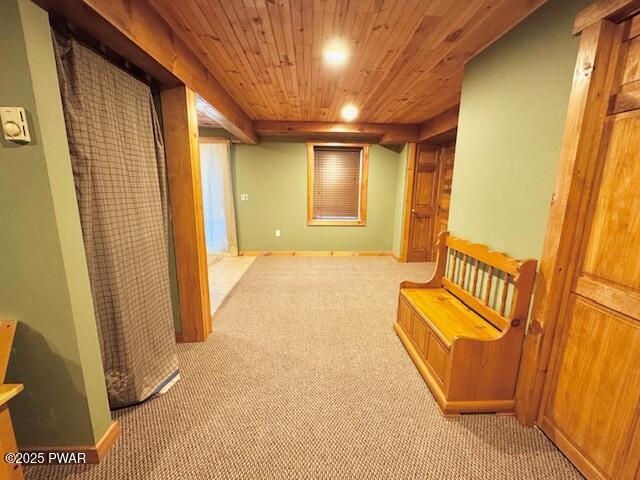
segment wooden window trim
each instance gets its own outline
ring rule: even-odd
[[[368,191],[368,169],[370,145],[362,143],[332,143],[310,142],[306,144],[307,146],[307,226],[366,226],[367,201]],[[314,147],[329,147],[362,148],[360,188],[360,215],[358,220],[318,220],[313,218],[314,159]]]

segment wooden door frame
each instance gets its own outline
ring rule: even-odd
[[[411,207],[413,199],[413,187],[417,149],[417,143],[408,143],[407,162],[405,178],[405,193],[403,215],[402,229],[401,250],[399,260],[401,262],[407,262],[411,215]]]
[[[581,11],[576,18],[574,33],[581,34],[580,43],[574,75],[556,181],[536,284],[532,315],[525,341],[516,393],[516,417],[523,425],[534,426],[541,409],[542,395],[555,341],[566,319],[559,318],[560,309],[567,296],[577,261],[576,239],[581,238],[585,228],[585,218],[579,215],[587,206],[598,159],[610,95],[616,73],[617,53],[620,43],[620,29],[615,25],[640,10],[640,1],[598,0]]]
[[[436,150],[436,162],[437,166],[435,183],[436,207],[436,212],[434,216],[434,230],[436,226],[435,223],[438,217],[437,211],[443,174],[441,158],[442,149],[451,146],[455,147],[456,139],[436,144],[427,143],[408,143],[407,163],[405,177],[402,231],[400,256],[396,259],[400,262],[407,262],[408,258],[409,242],[411,234],[411,213],[415,184],[415,173],[417,158],[420,146],[430,146]],[[436,240],[440,232],[434,231]],[[436,261],[434,257],[431,261]]]
[[[451,141],[445,142],[438,145],[438,159],[437,157],[438,167],[436,200],[434,220],[434,237],[433,241],[434,249],[434,254],[433,261],[436,261],[437,252],[436,251],[436,247],[441,231],[438,231],[438,226],[440,219],[440,202],[442,198],[443,188],[446,170],[446,163],[443,161],[444,153],[447,149],[453,149],[454,163],[455,165],[455,155],[456,141],[452,139]],[[450,202],[451,192],[449,195],[449,207],[447,210],[447,228],[442,231],[449,231],[448,223],[450,212]]]
[[[415,191],[416,171],[419,153],[421,147],[430,147],[434,149],[435,153],[435,161],[436,165],[435,176],[435,188],[431,195],[437,195],[437,190],[439,183],[439,160],[440,150],[439,146],[426,143],[417,144],[411,143],[412,149],[408,152],[409,156],[407,164],[407,173],[405,187],[405,200],[403,226],[403,230],[402,247],[400,261],[404,262],[408,262],[408,256],[409,244],[413,222],[411,221],[412,205]]]

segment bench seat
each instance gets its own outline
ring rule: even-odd
[[[431,391],[444,415],[458,415],[464,413],[513,413],[515,408],[515,391],[522,345],[536,270],[536,260],[517,260],[484,246],[449,236],[447,231],[439,235],[437,260],[432,278],[424,283],[405,281],[400,284],[397,317],[394,330]]]
[[[479,315],[469,308],[456,297],[443,288],[423,289],[406,288],[401,290],[401,294],[421,317],[427,322],[432,330],[446,346],[450,347],[456,337],[463,337],[486,340],[497,339],[502,333]]]

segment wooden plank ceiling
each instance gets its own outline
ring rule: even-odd
[[[347,103],[354,103],[360,110],[359,123],[421,123],[453,108],[459,103],[464,63],[507,31],[541,5],[545,0],[182,0],[148,0],[151,4],[251,118],[257,120],[340,122],[340,109]],[[346,45],[350,53],[346,64],[338,68],[325,65],[322,54],[329,43],[337,40]]]
[[[146,0],[33,0],[51,14],[59,15],[76,28],[87,33],[96,40],[152,76],[165,88],[171,88],[183,84],[203,97],[210,105],[209,116],[240,141],[248,143],[256,143],[258,139],[253,129],[253,121],[212,74],[209,68],[184,41],[177,37],[169,25]]]

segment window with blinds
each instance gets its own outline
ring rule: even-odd
[[[343,224],[360,225],[364,224],[365,218],[364,213],[366,189],[366,146],[334,146],[310,145],[309,157],[310,181],[308,196],[311,204],[308,214],[308,224]]]

